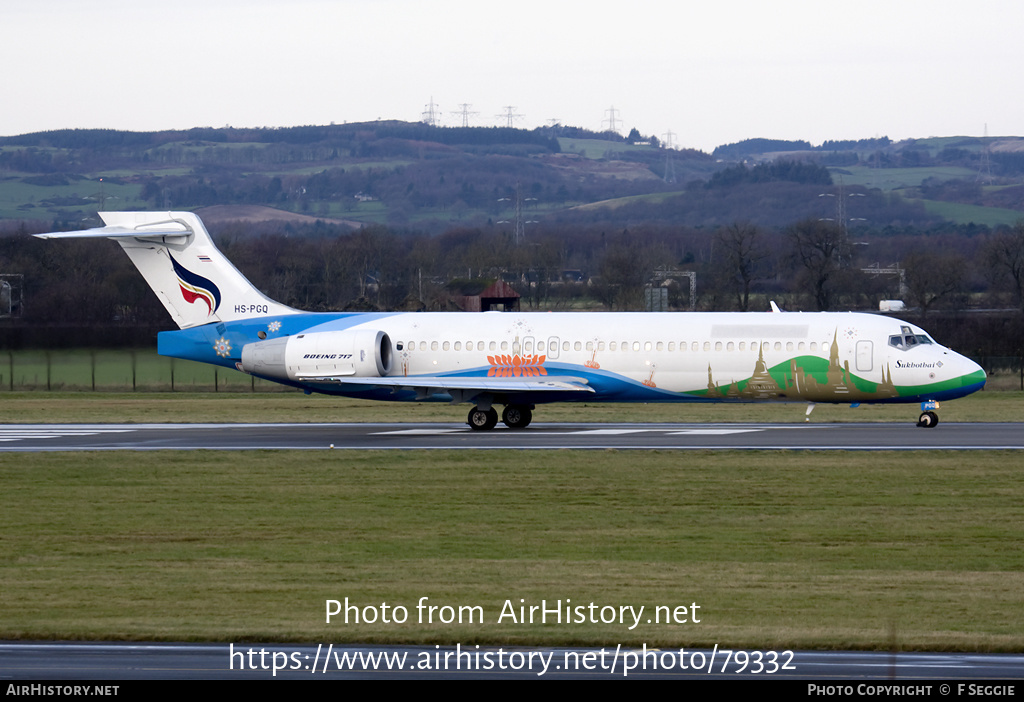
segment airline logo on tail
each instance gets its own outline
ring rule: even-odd
[[[190,271],[180,264],[168,253],[174,268],[184,300],[189,303],[193,303],[199,299],[208,305],[208,316],[213,314],[219,307],[221,300],[221,294],[219,289],[211,280]]]

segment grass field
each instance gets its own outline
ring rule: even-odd
[[[584,158],[593,159],[605,159],[608,153],[616,153],[636,151],[649,152],[654,148],[648,145],[636,145],[623,142],[617,142],[593,139],[559,137],[558,142],[563,153],[580,153]]]
[[[978,224],[993,227],[1001,225],[1012,225],[1024,218],[1024,212],[1010,209],[931,200],[921,200],[927,211],[959,224]]]
[[[845,186],[861,185],[870,188],[889,190],[920,186],[926,179],[933,178],[942,181],[956,179],[973,179],[977,172],[966,168],[951,166],[933,166],[909,168],[892,168],[880,169],[867,166],[832,167],[833,181],[837,184],[841,175]]]
[[[180,452],[96,454],[0,455],[0,638],[334,641],[450,643],[627,644],[796,648],[891,648],[943,650],[1022,650],[1024,644],[1024,455],[1017,453],[880,453],[869,456],[840,453],[508,452],[398,452]],[[517,606],[562,603],[645,606],[645,620],[632,631],[620,623],[526,624],[498,618],[507,600]],[[407,607],[406,624],[325,623],[325,601],[346,599],[360,607]],[[420,624],[415,607],[422,596],[435,606],[474,607],[483,621]],[[693,605],[700,623],[646,623],[655,608]]]
[[[573,644],[630,644],[814,649],[835,648],[1021,651],[1024,642],[1024,454],[1011,452],[818,453],[810,452],[561,451],[357,452],[200,452],[0,453],[0,639],[51,639]],[[36,392],[0,392],[0,422],[251,422],[464,421],[466,405],[374,403],[288,392]],[[536,421],[804,421],[804,405],[587,405],[539,406]],[[618,623],[524,624],[499,617],[506,603],[540,606],[542,602],[645,607],[644,620],[632,630]],[[942,405],[942,421],[1006,421],[1024,418],[1024,392],[986,391]],[[917,406],[819,406],[812,421],[915,421]],[[361,608],[406,607],[410,620],[402,624],[325,622],[325,602],[345,599]],[[416,605],[423,596],[434,606],[466,607],[474,621],[418,623]],[[657,607],[687,607],[697,603],[699,623],[646,623]]]
[[[0,424],[25,423],[71,423],[286,422],[464,422],[469,406],[444,403],[389,403],[315,395],[307,396],[295,390],[280,392],[44,392],[0,392]],[[805,422],[806,403],[720,404],[643,404],[561,403],[538,406],[534,413],[534,422],[769,422],[780,423]],[[943,403],[939,414],[942,422],[1024,421],[1024,393],[1017,391],[984,391],[962,399]],[[919,412],[917,404],[848,406],[818,404],[810,417],[814,423],[847,422],[915,422]]]

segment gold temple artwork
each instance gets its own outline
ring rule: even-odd
[[[814,365],[824,363],[822,358],[807,356],[790,359],[788,372],[782,371],[781,385],[768,368],[763,356],[764,343],[760,344],[758,356],[753,372],[746,381],[732,381],[724,391],[720,383],[714,382],[712,367],[708,365],[708,384],[706,394],[708,398],[746,400],[784,399],[789,398],[816,402],[825,401],[855,402],[897,397],[898,393],[892,381],[891,372],[887,365],[882,371],[882,381],[876,384],[853,376],[850,370],[849,361],[839,362],[839,346],[836,333],[833,338],[827,367],[822,370],[797,365],[799,360]],[[824,382],[818,380],[824,374]]]

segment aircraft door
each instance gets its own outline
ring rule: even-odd
[[[557,359],[559,352],[559,338],[553,336],[548,339],[547,346],[547,351],[546,355],[548,359]]]
[[[865,372],[873,370],[873,342],[869,340],[859,340],[856,346],[856,367],[858,371]]]

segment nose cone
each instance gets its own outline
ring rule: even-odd
[[[969,392],[974,392],[983,388],[987,379],[987,375],[983,368],[978,364],[970,359],[964,358],[964,362],[967,369],[965,374],[961,376],[961,380],[963,387],[970,388]]]
[[[987,375],[983,368],[973,360],[950,351],[948,354],[953,357],[950,363],[950,400],[954,397],[962,397],[982,389],[986,383]]]

